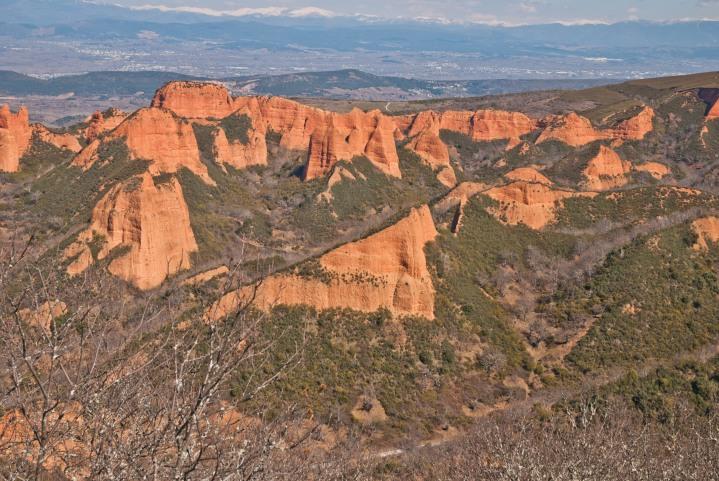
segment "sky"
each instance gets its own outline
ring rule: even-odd
[[[125,6],[140,7],[151,5],[172,9],[183,8],[213,14],[228,12],[238,15],[253,13],[275,14],[279,13],[300,15],[308,12],[343,15],[366,15],[387,18],[423,18],[462,22],[468,21],[482,23],[511,25],[555,22],[578,23],[616,22],[630,20],[673,21],[692,19],[719,19],[719,0],[365,0],[354,2],[343,0],[271,0],[267,1],[249,0],[113,0],[107,2]]]

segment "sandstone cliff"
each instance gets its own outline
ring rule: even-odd
[[[707,112],[706,119],[709,120],[719,119],[719,99],[717,99],[710,108],[709,108]]]
[[[552,183],[549,179],[534,168],[530,167],[522,167],[511,171],[504,176],[511,181],[521,181],[533,183],[538,183],[548,185],[552,185]]]
[[[446,187],[453,187],[457,184],[455,172],[450,164],[449,150],[445,144],[441,139],[438,132],[433,129],[429,129],[420,133],[413,138],[407,146],[408,149],[414,152],[426,163],[435,170],[438,171],[438,178]]]
[[[307,106],[294,101],[277,97],[243,97],[233,98],[225,87],[215,84],[191,82],[171,82],[158,91],[152,103],[152,107],[168,109],[182,117],[194,119],[222,119],[238,111],[247,114],[254,123],[250,146],[230,146],[219,136],[215,138],[215,148],[226,164],[251,165],[263,162],[267,155],[264,137],[269,130],[281,135],[280,145],[286,149],[308,151],[304,177],[309,180],[327,174],[339,160],[351,161],[354,157],[365,156],[380,170],[390,176],[401,177],[395,140],[400,134],[392,120],[378,111],[366,112],[356,109],[346,114],[325,111]]]
[[[695,220],[692,224],[692,228],[697,236],[697,240],[693,247],[696,250],[708,250],[710,243],[716,243],[719,239],[719,218],[713,216]]]
[[[510,225],[516,225],[523,224],[530,228],[538,230],[556,221],[557,210],[562,207],[564,199],[579,196],[594,196],[596,193],[583,193],[554,189],[550,186],[542,183],[532,183],[524,181],[517,181],[507,185],[490,189],[484,193],[499,203],[497,207],[491,207],[488,211],[499,220]]]
[[[537,145],[553,139],[575,147],[579,147],[598,140],[641,140],[653,130],[653,119],[656,113],[649,107],[644,107],[637,115],[620,123],[613,128],[603,130],[595,128],[590,120],[573,112],[563,116],[552,117],[545,120],[546,126],[537,140]]]
[[[20,168],[20,160],[27,150],[30,145],[32,135],[32,129],[29,123],[29,115],[27,109],[23,107],[16,113],[11,112],[9,105],[4,105],[0,107],[0,171],[9,172],[17,172]]]
[[[58,148],[68,150],[77,153],[81,151],[82,147],[77,137],[69,133],[63,133],[61,134],[54,132],[39,124],[33,125],[33,131],[37,136],[38,139],[49,144],[53,145]]]
[[[427,266],[424,250],[426,244],[434,240],[437,234],[429,208],[424,206],[412,211],[409,216],[392,226],[365,239],[345,245],[321,257],[319,263],[325,274],[323,278],[303,277],[297,274],[281,274],[265,279],[256,290],[248,287],[227,295],[208,311],[208,318],[212,320],[219,319],[254,296],[256,305],[266,309],[276,305],[308,305],[318,309],[349,308],[366,312],[373,312],[381,308],[389,309],[394,315],[416,315],[434,319],[434,288]]]
[[[628,175],[632,169],[631,163],[622,159],[616,152],[602,144],[596,156],[591,159],[583,172],[585,179],[584,185],[588,190],[601,191],[610,190],[625,185],[629,182]]]
[[[167,84],[157,91],[151,103],[152,107],[171,110],[181,117],[190,118],[210,118],[221,119],[231,114],[236,110],[235,103],[228,90],[218,83],[175,81]]]
[[[185,167],[200,177],[208,184],[214,184],[208,173],[207,168],[201,161],[199,149],[192,126],[188,121],[178,118],[170,111],[157,108],[146,108],[138,111],[123,122],[108,136],[113,139],[124,139],[130,151],[132,158],[151,161],[149,171],[154,175],[165,173],[174,173]]]
[[[246,145],[236,141],[230,142],[225,132],[222,128],[218,128],[213,135],[213,153],[216,161],[222,164],[230,165],[238,169],[243,169],[255,165],[267,165],[268,157],[268,153],[266,141],[266,132],[264,128],[260,129],[253,128],[248,131],[249,142]]]
[[[103,244],[97,255],[97,259],[105,259],[114,248],[123,247],[128,250],[120,254],[109,263],[109,271],[140,289],[145,290],[157,287],[169,276],[179,271],[190,267],[190,254],[199,250],[191,228],[189,214],[179,182],[175,179],[155,186],[151,173],[146,173],[113,187],[103,198],[93,210],[91,224],[88,230],[82,233],[77,241],[66,249],[65,257],[72,260],[68,268],[68,273],[74,275],[83,271],[94,261],[89,244],[99,238]]]
[[[647,162],[642,164],[634,166],[634,170],[641,172],[646,172],[650,175],[656,180],[660,180],[671,173],[671,170],[665,165],[661,163],[655,162]]]
[[[537,121],[519,112],[510,112],[495,110],[480,110],[475,112],[467,111],[449,111],[441,113],[430,111],[421,112],[413,119],[409,132],[409,137],[414,137],[422,132],[447,130],[464,134],[477,141],[509,140],[510,148],[520,143],[520,137],[534,131],[538,126]]]
[[[89,143],[96,139],[102,134],[113,130],[118,126],[127,118],[127,114],[117,109],[109,109],[108,111],[104,112],[97,111],[88,119],[86,121],[88,125],[84,134],[85,138]]]

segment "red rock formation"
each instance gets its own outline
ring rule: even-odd
[[[32,135],[32,129],[29,123],[29,115],[27,109],[23,106],[16,114],[11,111],[9,105],[3,105],[0,109],[0,171],[9,172],[17,172],[20,168],[20,160],[30,146]]]
[[[448,195],[437,204],[437,208],[441,211],[446,211],[452,208],[456,207],[455,214],[450,226],[451,230],[455,235],[459,233],[462,227],[464,216],[464,210],[468,200],[481,192],[487,190],[487,185],[480,183],[468,182],[464,182],[451,191]]]
[[[90,143],[104,133],[113,130],[127,118],[127,114],[117,109],[110,109],[104,113],[97,110],[87,121],[88,126],[85,130],[85,139]]]
[[[427,267],[424,248],[427,243],[435,239],[437,235],[429,207],[423,206],[398,223],[363,240],[344,245],[320,258],[320,264],[330,279],[317,279],[285,274],[274,276],[264,280],[258,289],[246,288],[227,295],[208,311],[207,315],[210,320],[216,320],[226,315],[255,295],[255,304],[265,309],[281,304],[313,306],[318,309],[348,308],[371,313],[384,307],[397,315],[416,315],[434,319],[434,288]]]
[[[267,129],[281,134],[281,146],[293,150],[308,150],[308,157],[304,174],[305,179],[313,179],[327,174],[339,160],[351,161],[354,157],[365,156],[376,167],[387,175],[401,177],[395,142],[398,132],[391,119],[376,111],[366,113],[358,109],[346,114],[327,112],[305,106],[289,100],[276,98],[266,99],[255,99],[260,118],[264,120]],[[253,99],[248,99],[248,110],[252,110]]]
[[[223,85],[205,82],[195,82],[176,81],[166,84],[157,91],[150,106],[171,110],[181,117],[192,118],[210,118],[221,119],[231,114],[236,110],[235,103],[228,90]]]
[[[41,141],[51,144],[58,148],[68,150],[76,153],[81,151],[82,147],[77,137],[69,133],[59,134],[51,131],[45,127],[39,124],[35,124],[33,127],[33,131]]]
[[[268,153],[266,142],[266,132],[264,128],[256,129],[254,127],[248,130],[249,141],[247,145],[237,142],[232,142],[228,141],[225,131],[221,128],[215,129],[213,140],[213,153],[217,162],[224,164],[230,165],[238,169],[243,169],[255,165],[267,165]]]
[[[556,220],[556,212],[562,205],[562,201],[567,198],[579,196],[595,196],[597,193],[579,193],[570,191],[556,190],[545,184],[518,181],[508,185],[493,188],[485,192],[487,196],[499,202],[499,207],[490,208],[489,212],[499,220],[510,225],[523,224],[532,229],[541,229]]]
[[[450,160],[449,151],[447,147],[434,129],[428,129],[415,136],[407,146],[408,149],[415,152],[420,158],[434,169],[440,171],[438,178],[445,185],[453,188],[456,184],[456,177],[454,171],[450,165]]]
[[[225,88],[219,85],[188,82],[173,82],[160,89],[153,100],[153,106],[170,109],[180,116],[191,118],[223,118],[239,110],[245,111],[253,121],[255,130],[258,136],[270,130],[280,134],[282,147],[292,150],[309,150],[304,178],[311,179],[326,175],[339,160],[351,161],[354,157],[365,156],[380,170],[390,176],[401,177],[395,140],[403,137],[402,131],[410,129],[410,136],[425,134],[411,145],[432,166],[441,165],[440,179],[448,185],[454,185],[454,173],[444,166],[449,166],[447,149],[438,137],[439,129],[449,129],[470,135],[474,140],[509,139],[514,146],[520,137],[536,128],[536,122],[523,114],[497,111],[423,113],[418,115],[393,118],[383,115],[380,111],[366,112],[356,109],[346,114],[324,111],[277,97],[245,97],[233,98]],[[257,162],[263,157],[262,146],[259,142],[250,149],[244,149],[235,155],[243,159],[249,157]],[[220,137],[217,148],[229,157],[233,157]]]
[[[165,173],[174,173],[185,167],[200,177],[208,184],[214,184],[208,173],[207,168],[202,162],[193,129],[190,123],[173,115],[170,111],[157,108],[144,108],[129,117],[112,132],[109,137],[114,139],[124,138],[130,151],[132,158],[151,161],[149,171],[154,175]]]
[[[627,140],[643,140],[645,136],[653,131],[653,120],[655,116],[655,112],[651,107],[645,106],[637,115],[618,124],[615,128],[611,130],[612,139]]]
[[[67,272],[73,276],[83,271],[94,261],[88,245],[97,235],[104,239],[104,243],[97,256],[103,260],[114,248],[125,247],[130,250],[111,261],[108,271],[141,289],[145,290],[157,287],[169,276],[179,271],[190,267],[190,255],[198,249],[191,227],[188,209],[179,182],[174,178],[169,182],[155,185],[151,174],[146,173],[113,187],[94,208],[90,228],[80,235],[78,241],[66,248],[65,257],[72,260]]]
[[[588,190],[601,191],[610,190],[627,184],[629,180],[627,176],[632,171],[632,166],[630,162],[622,160],[620,156],[614,151],[609,148],[601,145],[598,154],[593,158],[589,162],[583,173],[586,180],[584,184]]]
[[[719,119],[719,98],[718,98],[709,109],[706,116],[706,119],[709,120]]]
[[[656,162],[648,162],[635,166],[634,168],[636,171],[649,173],[654,179],[660,180],[671,173],[671,171],[666,165]]]
[[[441,113],[430,111],[420,112],[414,119],[408,134],[410,138],[429,130],[439,133],[440,130],[449,130],[467,135],[476,141],[510,140],[510,148],[520,143],[520,137],[529,133],[536,129],[538,125],[536,121],[521,113],[495,110],[480,110],[475,112],[465,111],[449,111]]]
[[[354,157],[365,156],[379,169],[388,175],[400,177],[399,162],[394,141],[398,131],[392,120],[378,111],[366,113],[356,109],[346,115],[319,110],[280,97],[246,97],[232,98],[228,91],[221,85],[190,82],[171,82],[158,91],[152,103],[153,107],[166,108],[185,118],[222,118],[239,111],[245,113],[252,119],[255,132],[255,143],[248,148],[237,148],[238,152],[227,146],[220,135],[216,139],[216,147],[223,157],[222,161],[231,164],[232,158],[240,158],[239,164],[251,165],[266,157],[266,147],[260,137],[270,130],[281,135],[281,146],[291,150],[309,150],[304,178],[311,179],[327,174],[339,160],[351,161]]]
[[[709,249],[709,243],[714,244],[719,241],[719,218],[713,216],[695,220],[692,224],[692,228],[697,236],[697,240],[693,247],[694,250],[703,250],[705,251]]]
[[[539,172],[535,169],[530,167],[522,167],[514,170],[504,175],[506,178],[512,181],[521,181],[533,183],[538,183],[548,185],[552,185],[552,182],[545,176]]]
[[[72,160],[71,164],[84,170],[88,170],[98,159],[97,154],[99,148],[101,144],[100,140],[95,139],[83,149]]]
[[[564,116],[551,118],[548,125],[537,140],[537,145],[553,139],[567,144],[574,147],[582,146],[595,141],[609,138],[609,134],[598,130],[594,128],[590,120],[573,112]]]
[[[552,140],[561,141],[571,146],[578,147],[599,140],[641,140],[653,130],[653,120],[655,113],[650,107],[644,107],[637,115],[618,124],[615,128],[603,130],[595,129],[590,120],[573,112],[564,116],[552,117],[546,120],[547,125],[537,140],[537,144]]]

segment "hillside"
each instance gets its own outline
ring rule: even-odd
[[[461,476],[428,459],[466,455],[466,439],[489,444],[487,453],[513,446],[537,460],[559,450],[604,459],[617,455],[647,463],[644,473],[655,473],[651,443],[643,453],[614,450],[604,444],[616,438],[626,447],[634,433],[660,438],[666,425],[691,438],[696,433],[683,420],[700,426],[695,454],[710,452],[719,398],[719,113],[719,73],[699,75],[635,81],[580,90],[509,94],[493,97],[399,102],[390,110],[370,102],[235,95],[221,84],[182,79],[163,84],[144,107],[131,113],[109,108],[60,131],[29,122],[33,112],[0,108],[0,310],[4,335],[0,357],[11,368],[0,377],[0,464],[34,467],[63,479],[107,479],[107,471],[131,478],[154,464],[163,477],[192,465],[190,480],[234,469],[237,458],[274,479],[342,479],[354,472],[360,480]],[[252,88],[326,89],[335,82],[331,74],[324,84],[313,77],[277,78]],[[676,454],[670,470],[694,469],[709,479],[717,461]],[[489,476],[512,469],[490,457],[464,467]],[[358,82],[345,87],[361,90],[368,79],[355,72],[344,72]],[[627,425],[611,425],[619,409]],[[556,437],[522,445],[542,433]],[[485,441],[495,431],[501,440]]]

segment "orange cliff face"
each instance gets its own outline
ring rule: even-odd
[[[557,220],[557,212],[562,206],[563,200],[571,197],[584,196],[593,197],[597,193],[580,193],[569,191],[553,189],[551,185],[537,182],[516,181],[507,185],[490,189],[483,193],[500,204],[496,207],[492,207],[487,210],[499,220],[510,225],[516,225],[523,224],[532,229],[539,230]]]
[[[237,110],[234,100],[227,89],[222,85],[204,82],[173,81],[160,88],[156,93],[151,103],[152,107],[171,110],[181,117],[190,118],[200,118],[205,119],[210,118],[223,119]]]
[[[706,118],[708,120],[712,120],[719,119],[719,98],[718,98],[709,109],[707,113]]]
[[[78,240],[66,249],[65,258],[71,260],[68,270],[69,275],[79,274],[93,263],[93,257],[88,244],[100,235],[105,241],[97,256],[98,260],[106,258],[114,248],[125,247],[130,250],[111,261],[109,271],[114,275],[125,280],[141,290],[148,290],[159,286],[167,277],[190,267],[190,255],[198,249],[190,223],[189,213],[180,183],[174,177],[168,182],[155,185],[151,174],[146,173],[113,187],[94,208],[90,227],[79,236]]]
[[[245,113],[253,122],[250,146],[232,145],[219,134],[215,137],[215,149],[223,163],[238,166],[266,163],[267,149],[263,137],[270,130],[281,135],[280,145],[290,150],[308,150],[305,179],[313,179],[327,174],[339,160],[349,161],[358,156],[365,156],[380,170],[390,176],[401,177],[395,143],[397,129],[392,120],[377,111],[366,113],[357,109],[347,114],[340,114],[309,107],[290,100],[277,97],[243,97],[233,98],[223,85],[192,82],[171,82],[160,89],[153,100],[152,107],[168,109],[182,117],[193,119],[222,119],[234,113]]]
[[[424,246],[438,236],[428,205],[411,211],[409,216],[398,223],[365,239],[342,246],[321,257],[319,262],[326,275],[326,279],[307,278],[292,274],[281,274],[265,279],[257,289],[247,287],[225,296],[207,312],[208,320],[216,320],[230,313],[253,297],[256,305],[266,310],[276,305],[308,305],[320,310],[336,308],[349,308],[365,312],[373,312],[382,308],[389,309],[394,315],[416,315],[434,319],[434,289],[424,253]]]
[[[413,121],[408,135],[412,137],[426,130],[433,130],[437,132],[441,130],[448,130],[464,134],[477,141],[510,140],[510,144],[516,145],[519,141],[520,137],[529,133],[536,129],[538,125],[536,121],[521,113],[496,110],[480,110],[475,112],[467,111],[450,111],[439,113],[428,111],[419,113]]]
[[[643,140],[647,135],[653,131],[653,121],[655,116],[655,112],[651,107],[645,106],[637,115],[620,123],[611,131],[614,139],[625,140]]]
[[[615,128],[603,130],[598,129],[593,126],[590,120],[573,112],[563,116],[548,118],[547,125],[537,140],[537,145],[553,139],[574,147],[579,147],[598,140],[642,140],[649,133],[653,131],[653,120],[656,113],[649,107],[644,107],[640,113],[633,117],[618,124]]]
[[[573,112],[563,116],[551,119],[549,124],[542,133],[537,140],[537,145],[553,139],[567,144],[574,147],[579,147],[598,140],[607,139],[609,135],[594,128],[590,120]]]
[[[521,136],[528,134],[537,128],[537,122],[521,113],[492,110],[481,110],[476,112],[464,111],[450,111],[439,113],[432,111],[422,112],[413,117],[397,118],[396,123],[412,139],[406,147],[414,152],[435,170],[440,170],[438,178],[446,187],[454,187],[456,183],[456,175],[450,165],[449,151],[447,145],[440,139],[440,130],[446,130],[461,133],[470,137],[475,141],[509,140],[508,149],[520,143]]]
[[[308,158],[303,177],[309,180],[323,176],[330,172],[333,166],[341,160],[349,161],[358,156],[365,156],[377,169],[390,176],[400,178],[401,174],[395,140],[401,135],[392,120],[378,111],[366,112],[355,109],[347,114],[316,111],[322,118],[310,123],[318,125],[310,135]]]
[[[407,146],[408,149],[414,152],[426,163],[435,170],[439,170],[438,180],[448,187],[454,187],[457,183],[456,175],[450,164],[449,150],[438,134],[431,130],[427,130],[414,137]]]
[[[39,124],[35,124],[33,127],[33,131],[37,136],[40,141],[48,143],[58,148],[68,150],[77,153],[81,151],[82,147],[77,137],[69,133],[58,134]]]
[[[521,181],[533,183],[538,183],[551,186],[553,184],[549,179],[534,168],[530,167],[521,167],[513,170],[504,175],[506,179],[513,181]]]
[[[650,175],[655,179],[660,180],[670,174],[671,174],[671,170],[665,165],[661,163],[655,162],[648,162],[635,166],[634,169],[639,172],[646,172]]]
[[[497,110],[480,110],[475,112],[467,111],[449,111],[440,113],[429,111],[419,113],[412,122],[408,135],[413,137],[423,132],[430,131],[438,135],[441,130],[447,130],[464,134],[470,137],[475,141],[509,140],[509,147],[513,147],[519,143],[522,136],[532,132],[538,127],[538,122],[519,112],[509,112]]]
[[[710,244],[715,244],[719,239],[719,218],[712,216],[695,220],[692,224],[692,229],[697,236],[697,240],[693,247],[694,250],[708,250]]]
[[[88,125],[84,134],[87,142],[91,142],[99,137],[103,133],[113,130],[123,122],[127,118],[127,114],[117,109],[110,109],[105,112],[96,111],[90,118],[86,120]]]
[[[225,131],[220,128],[215,131],[213,139],[213,153],[217,162],[233,166],[237,169],[243,169],[255,165],[267,165],[268,161],[268,153],[265,133],[253,129],[248,132],[249,142],[247,145],[237,142],[230,142],[227,138]]]
[[[162,173],[174,173],[185,167],[200,177],[208,184],[215,184],[208,174],[207,167],[201,162],[199,149],[192,126],[188,121],[178,118],[170,111],[158,108],[144,108],[129,117],[110,134],[110,138],[117,139],[124,138],[132,158],[151,161],[149,172],[156,176]],[[88,148],[92,149],[92,143]]]
[[[631,163],[622,159],[616,152],[602,144],[596,156],[590,160],[587,166],[583,171],[585,179],[584,185],[588,190],[601,191],[609,190],[626,185],[629,181],[628,176],[632,169]]]
[[[3,105],[0,109],[0,172],[16,172],[20,170],[20,160],[30,146],[32,135],[32,128],[29,123],[29,115],[27,109],[23,107],[16,113],[13,113],[8,105]]]

